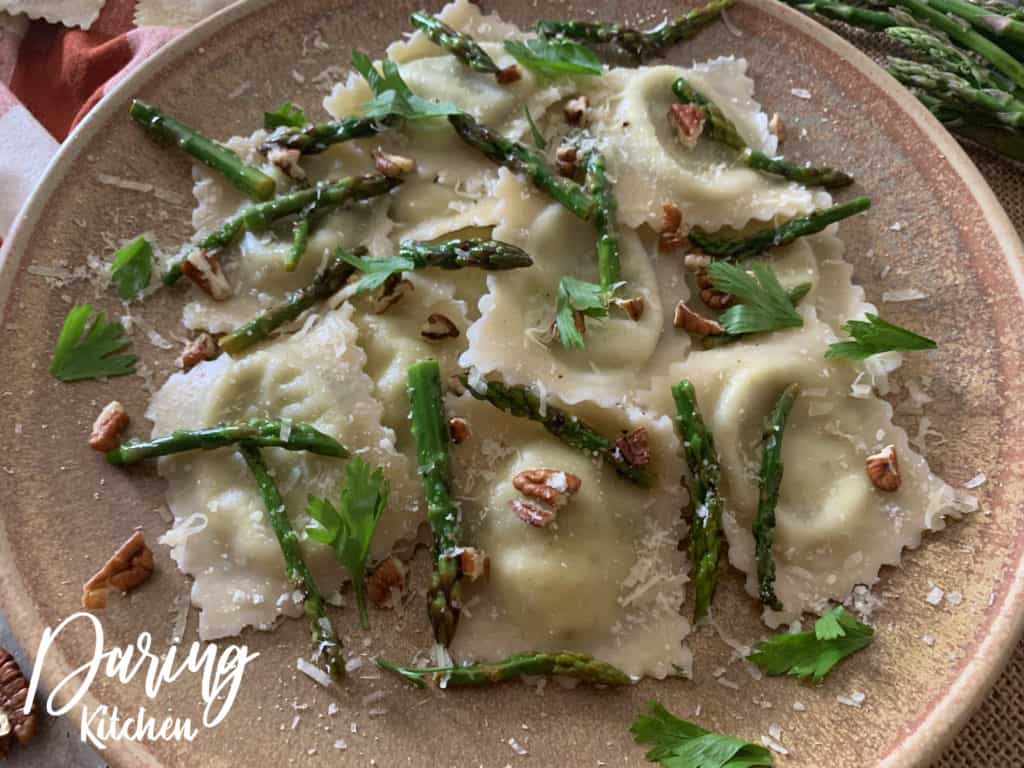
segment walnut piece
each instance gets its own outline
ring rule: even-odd
[[[543,502],[557,508],[564,506],[568,502],[568,497],[576,493],[581,485],[581,481],[575,474],[551,469],[533,469],[519,472],[513,478],[513,487],[524,495]]]
[[[32,739],[36,731],[37,723],[36,712],[32,708],[27,716],[23,711],[28,691],[28,682],[12,655],[4,649],[0,647],[0,760],[6,755],[12,736],[21,744],[26,744]]]
[[[717,321],[703,316],[692,309],[683,301],[679,301],[675,309],[673,321],[674,327],[682,329],[695,335],[702,336],[719,335],[723,333],[723,328]]]
[[[865,461],[867,475],[876,488],[885,492],[894,492],[899,489],[901,482],[895,445],[887,445],[878,453],[867,457]]]
[[[570,178],[574,178],[578,170],[578,149],[576,145],[570,143],[561,145],[556,151],[556,168],[560,176]]]
[[[394,273],[388,276],[375,298],[373,305],[374,314],[382,314],[393,305],[397,303],[407,294],[415,289],[413,284],[409,280],[401,278],[401,273]]]
[[[534,527],[544,527],[554,520],[556,516],[556,510],[542,505],[520,499],[512,499],[510,505],[513,512],[523,521]]]
[[[460,417],[451,417],[448,422],[451,441],[455,444],[460,444],[469,439],[472,435],[471,431],[467,422]]]
[[[643,296],[638,296],[626,299],[615,299],[613,303],[619,308],[633,321],[639,321],[643,314],[645,307]]]
[[[301,151],[297,149],[280,147],[276,146],[269,150],[267,157],[268,161],[280,170],[287,176],[294,180],[301,181],[305,179],[307,175],[305,171],[299,163],[301,156]]]
[[[421,336],[430,341],[439,341],[453,338],[457,338],[460,334],[459,330],[452,320],[445,315],[440,313],[433,313],[428,316],[427,321],[422,328],[420,332]]]
[[[153,555],[145,541],[142,530],[136,530],[133,534],[115,553],[107,562],[83,587],[82,606],[90,611],[106,608],[109,588],[113,588],[123,592],[128,592],[141,584],[150,577],[154,569]]]
[[[186,373],[202,361],[215,359],[220,353],[218,342],[210,333],[202,332],[185,346],[181,355],[176,364]]]
[[[396,178],[415,171],[417,166],[415,159],[401,155],[386,153],[379,147],[371,152],[375,168],[380,174],[390,178]]]
[[[580,95],[571,99],[566,103],[563,111],[565,119],[570,125],[577,125],[581,123],[589,108],[589,99],[584,95]]]
[[[704,129],[706,114],[703,108],[689,104],[672,104],[668,114],[669,122],[675,130],[681,144],[688,149],[695,147]]]
[[[459,564],[460,570],[463,576],[470,581],[476,581],[482,577],[486,577],[489,573],[489,558],[484,551],[471,547],[463,547],[459,554]]]
[[[192,251],[182,263],[182,273],[191,280],[212,298],[216,301],[224,301],[232,295],[232,289],[221,268],[216,255],[203,248],[199,248]]]
[[[772,116],[768,124],[768,131],[777,137],[778,142],[783,142],[785,138],[785,125],[780,114],[776,112]]]
[[[123,405],[117,401],[111,401],[102,410],[93,424],[88,443],[90,447],[97,451],[106,452],[116,447],[120,442],[119,438],[128,425],[130,420],[127,412]]]
[[[496,81],[501,84],[508,84],[521,80],[522,74],[517,64],[512,64],[500,69],[495,73]]]
[[[712,279],[710,275],[705,269],[701,269],[696,276],[696,280],[700,297],[703,303],[710,308],[720,310],[733,305],[736,301],[736,297],[729,293],[721,291],[714,287]]]
[[[633,466],[644,466],[650,463],[650,452],[647,428],[643,427],[638,427],[623,434],[615,443],[615,448],[621,456],[624,461]]]
[[[683,231],[683,221],[682,212],[674,201],[664,201],[662,205],[662,225],[659,234],[659,251],[667,252],[679,247],[686,241],[686,236]]]
[[[391,556],[381,562],[375,567],[367,581],[367,595],[370,601],[378,608],[393,608],[398,603],[396,599],[405,588],[406,578],[406,569],[404,565],[398,558]]]

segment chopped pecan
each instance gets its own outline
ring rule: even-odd
[[[428,316],[427,321],[422,328],[420,333],[422,337],[432,341],[438,341],[457,337],[461,334],[454,322],[445,315],[440,313],[433,313]]]
[[[217,301],[223,301],[231,296],[232,290],[220,266],[216,255],[203,248],[199,248],[192,251],[182,263],[182,273],[191,280],[212,298]]]
[[[700,297],[703,303],[710,308],[720,310],[728,307],[734,304],[736,300],[735,296],[731,294],[717,289],[714,285],[711,277],[706,269],[702,269],[696,273],[696,280]]]
[[[695,147],[704,129],[706,114],[703,108],[690,104],[672,104],[668,114],[669,122],[675,130],[681,144],[688,149]]]
[[[375,567],[367,581],[367,596],[374,605],[380,608],[394,607],[398,595],[404,590],[406,581],[406,568],[397,557],[391,556],[381,562]]]
[[[138,586],[151,576],[154,568],[153,554],[146,543],[141,530],[136,530],[133,534],[115,553],[107,562],[83,587],[82,606],[88,610],[106,608],[109,588],[114,588],[122,592],[127,592]]]
[[[684,301],[679,301],[676,306],[673,321],[673,325],[690,333],[701,336],[720,335],[723,331],[722,327],[717,321],[703,316],[693,310]]]
[[[88,443],[90,447],[97,451],[106,452],[116,447],[119,443],[119,437],[129,424],[129,416],[123,405],[117,401],[111,401],[102,410],[93,425]]]
[[[768,129],[781,143],[785,138],[785,125],[780,114],[776,112],[772,116],[768,124]]]
[[[576,145],[571,143],[567,143],[560,146],[556,151],[556,169],[561,176],[569,178],[574,178],[578,170],[578,149]]]
[[[202,332],[187,344],[177,362],[179,367],[186,373],[202,361],[215,359],[220,353],[218,342],[210,333]]]
[[[645,427],[638,427],[623,434],[615,443],[615,447],[624,461],[633,466],[644,466],[650,463],[650,451],[647,431]]]
[[[644,300],[642,296],[639,296],[626,299],[615,299],[614,304],[622,310],[632,321],[637,321],[642,317],[645,306]]]
[[[563,111],[565,119],[569,124],[578,125],[582,120],[586,114],[589,108],[589,99],[584,95],[580,95],[571,99],[566,103]]]
[[[23,713],[29,685],[13,656],[6,649],[0,648],[0,760],[5,756],[12,735],[21,745],[29,742],[35,734],[37,725],[36,713],[31,707],[28,714]]]
[[[449,432],[452,443],[460,444],[471,438],[471,431],[467,422],[463,419],[459,417],[451,417],[449,420]]]
[[[489,571],[489,559],[483,550],[477,549],[473,547],[463,547],[459,554],[459,565],[462,575],[471,582],[488,575]]]
[[[522,76],[520,69],[515,63],[499,69],[495,74],[497,82],[501,84],[509,84],[520,80]]]
[[[542,505],[520,499],[512,499],[510,505],[513,512],[523,521],[534,527],[544,527],[554,520],[556,516],[556,510]]]
[[[386,153],[379,147],[371,152],[375,168],[379,173],[387,177],[396,178],[415,171],[417,166],[415,159],[401,155]]]
[[[664,201],[662,205],[662,225],[659,235],[659,251],[664,252],[672,250],[682,245],[686,240],[686,236],[683,230],[683,220],[682,213],[677,204],[672,201]]]
[[[878,489],[885,492],[895,492],[901,486],[901,476],[899,471],[895,445],[887,445],[878,453],[867,457],[865,461],[866,465],[866,472],[873,485]]]
[[[409,280],[401,278],[401,273],[396,272],[388,276],[374,300],[373,308],[374,314],[381,314],[399,301],[408,293],[414,290],[414,286]]]
[[[551,469],[533,469],[519,472],[513,478],[513,487],[525,495],[557,508],[564,506],[569,501],[567,497],[576,493],[581,485],[581,481],[575,474]]]
[[[305,171],[299,163],[301,155],[301,150],[274,146],[268,151],[267,156],[269,161],[286,175],[294,180],[300,181],[305,179],[307,175]]]

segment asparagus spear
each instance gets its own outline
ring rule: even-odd
[[[399,257],[411,260],[415,269],[434,268],[452,270],[470,267],[493,271],[516,269],[530,266],[534,263],[526,252],[514,245],[500,241],[476,238],[459,238],[436,243],[431,243],[416,241],[405,241],[400,244],[398,253]]]
[[[580,41],[598,44],[611,43],[640,60],[656,56],[665,48],[693,36],[703,27],[717,19],[722,11],[732,6],[735,0],[712,0],[705,5],[692,10],[651,30],[640,31],[618,23],[574,21],[540,21],[537,25],[537,33],[544,37],[566,37]]]
[[[356,139],[370,137],[398,124],[398,119],[391,117],[346,117],[341,119],[302,127],[282,126],[274,130],[259,147],[264,154],[274,148],[297,149],[303,154],[319,154],[332,145]]]
[[[932,65],[951,74],[958,75],[977,87],[1003,90],[1012,89],[1012,84],[1007,85],[1008,81],[958,48],[928,31],[914,27],[892,27],[886,30],[886,34],[898,42],[919,53],[928,59]]]
[[[687,233],[690,242],[712,257],[734,260],[739,260],[756,256],[771,248],[787,245],[800,237],[820,232],[831,224],[866,210],[870,207],[870,200],[864,196],[860,196],[809,215],[792,219],[776,227],[767,228],[745,237],[705,232],[701,227],[694,227]]]
[[[776,568],[772,553],[773,534],[776,522],[775,512],[784,469],[782,454],[782,441],[787,418],[799,391],[799,384],[793,383],[785,388],[766,423],[763,435],[763,451],[759,482],[759,497],[757,513],[753,526],[753,533],[756,545],[756,555],[760,600],[774,611],[782,610],[783,606],[776,596],[774,588]]]
[[[470,68],[476,71],[489,74],[498,74],[499,68],[487,53],[468,35],[454,29],[435,16],[425,11],[416,11],[410,17],[412,24],[422,31],[432,42],[448,51]]]
[[[248,443],[259,446],[284,448],[288,450],[307,451],[320,455],[338,458],[346,458],[351,454],[342,444],[307,423],[295,422],[288,426],[281,419],[252,419],[247,422],[232,423],[196,430],[180,430],[148,440],[131,440],[107,452],[106,457],[108,462],[115,465],[131,465],[146,459],[194,450],[209,450],[240,443]]]
[[[552,652],[535,652],[516,654],[498,662],[456,666],[418,668],[398,666],[379,658],[374,661],[381,669],[396,674],[420,688],[426,687],[425,679],[430,676],[440,676],[443,687],[480,687],[516,679],[524,675],[560,675],[570,677],[596,685],[620,686],[632,683],[630,677],[613,666],[582,653],[566,651]]]
[[[807,185],[834,188],[846,186],[853,182],[853,177],[829,167],[814,167],[798,165],[780,158],[773,158],[748,146],[734,125],[717,106],[698,91],[683,78],[679,78],[673,85],[673,91],[680,101],[702,108],[706,117],[705,130],[711,138],[740,151],[738,160],[754,170],[778,176]]]
[[[977,88],[960,76],[933,66],[890,56],[888,63],[889,72],[904,84],[934,96],[944,103],[959,109],[962,114],[969,115],[971,120],[991,125],[1004,125],[1016,128],[1024,128],[1024,102],[1004,91],[990,88]]]
[[[671,388],[678,412],[676,425],[681,436],[691,477],[691,492],[696,506],[690,536],[690,554],[693,565],[695,589],[695,621],[699,622],[708,617],[712,601],[717,587],[723,501],[719,494],[720,474],[719,460],[712,435],[705,425],[698,410],[694,388],[685,378]]]
[[[986,35],[991,36],[1000,41],[1007,41],[1013,44],[1024,44],[1024,23],[1009,16],[1005,16],[988,8],[983,8],[964,0],[927,0],[927,4],[938,12],[962,18]]]
[[[342,645],[326,612],[321,594],[301,554],[298,537],[287,514],[285,505],[258,447],[250,443],[244,443],[238,448],[256,481],[268,513],[271,525],[284,556],[288,579],[296,589],[304,592],[304,610],[310,622],[313,657],[334,680],[342,680],[345,676],[345,665],[342,653]]]
[[[851,5],[831,0],[782,0],[788,4],[808,13],[814,13],[829,18],[867,29],[883,30],[895,26],[899,26],[903,23],[891,15],[885,12],[860,6]]]
[[[295,270],[307,247],[311,227],[312,211],[307,211],[300,215],[293,226],[293,238],[292,243],[284,263],[285,270],[290,272]]]
[[[611,183],[607,176],[603,157],[596,150],[589,153],[586,168],[586,189],[595,202],[594,217],[599,236],[597,246],[599,277],[602,290],[610,297],[621,280],[619,246],[616,223],[616,201]]]
[[[625,460],[615,446],[614,441],[608,439],[578,418],[555,406],[541,402],[539,396],[524,387],[509,386],[499,382],[484,382],[485,389],[478,389],[470,385],[466,375],[460,375],[459,381],[475,399],[487,402],[511,415],[539,422],[552,434],[571,447],[589,455],[598,455],[611,464],[620,475],[642,487],[651,488],[656,478],[648,466],[633,465]]]
[[[238,354],[269,337],[273,331],[297,318],[304,311],[341,290],[356,269],[344,260],[345,251],[339,248],[310,284],[291,293],[282,303],[265,310],[254,318],[220,339],[219,346],[233,356]],[[366,251],[358,248],[357,253]]]
[[[203,249],[219,249],[228,246],[247,231],[257,232],[266,230],[277,221],[290,215],[299,214],[309,215],[315,212],[378,196],[389,191],[399,184],[402,180],[377,174],[347,177],[335,182],[320,183],[313,187],[296,190],[264,202],[247,207],[225,222],[221,228],[207,236],[197,247]],[[169,267],[163,278],[164,284],[173,285],[182,275],[182,259]]]
[[[417,445],[420,473],[422,477],[427,505],[427,518],[433,533],[435,565],[428,593],[428,611],[436,642],[446,647],[453,641],[462,606],[462,586],[456,551],[461,542],[461,511],[453,499],[451,487],[451,464],[448,429],[443,400],[439,365],[436,360],[427,359],[416,363],[408,369],[408,385],[412,430]]]
[[[134,99],[129,110],[130,117],[156,137],[173,143],[198,160],[220,172],[243,193],[258,200],[266,200],[274,194],[276,184],[273,178],[263,173],[257,168],[245,163],[231,150],[207,138],[188,126],[161,112],[158,108],[138,99]]]
[[[595,201],[578,184],[557,174],[542,157],[520,143],[505,138],[495,131],[479,123],[472,117],[464,113],[448,116],[449,121],[463,140],[480,151],[491,160],[515,172],[525,174],[534,185],[552,197],[582,219],[590,220],[595,212]]]

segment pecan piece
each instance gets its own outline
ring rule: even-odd
[[[462,575],[471,582],[488,575],[489,571],[489,558],[484,551],[473,547],[463,547],[459,554],[459,565]]]
[[[125,593],[138,586],[150,577],[154,568],[153,554],[146,543],[142,530],[137,530],[121,546],[107,562],[83,587],[82,606],[87,609],[102,609],[106,607],[109,588],[113,588]]]
[[[894,492],[899,489],[901,482],[895,445],[887,445],[878,453],[867,457],[865,461],[867,474],[873,485],[878,489],[885,492]]]
[[[644,466],[650,463],[650,451],[647,431],[645,427],[638,427],[623,434],[615,443],[615,448],[621,456],[624,461],[633,466]]]
[[[574,474],[551,469],[533,469],[519,472],[513,478],[513,487],[525,495],[557,508],[564,506],[569,501],[567,497],[576,493],[581,485],[581,480]]]
[[[715,288],[711,276],[705,269],[701,269],[696,276],[696,281],[700,296],[703,303],[710,308],[720,310],[733,305],[737,298],[733,295]]]
[[[460,333],[454,322],[445,315],[440,313],[433,313],[428,316],[427,321],[422,328],[420,332],[421,336],[428,340],[437,341],[458,337]]]
[[[397,602],[397,598],[405,588],[406,578],[406,570],[404,565],[398,558],[391,556],[381,562],[375,567],[367,581],[367,595],[370,601],[378,608],[385,608],[394,607]]]
[[[401,273],[396,272],[388,276],[374,300],[373,307],[374,314],[382,314],[388,309],[399,301],[408,293],[414,290],[414,286],[409,280],[401,278]]]
[[[495,74],[497,82],[501,84],[509,84],[520,80],[522,76],[520,69],[515,63],[499,69]]]
[[[218,342],[210,333],[202,332],[187,344],[177,362],[178,366],[186,373],[202,361],[215,359],[220,353]]]
[[[550,508],[520,499],[512,499],[510,505],[513,512],[523,521],[534,527],[544,527],[555,519],[556,511]]]
[[[380,174],[390,178],[396,178],[415,171],[417,166],[415,159],[401,155],[386,153],[379,147],[371,152],[375,168]]]
[[[589,108],[589,99],[584,95],[580,95],[571,99],[566,103],[563,111],[565,119],[570,125],[577,125],[581,123]]]
[[[26,700],[29,684],[12,655],[4,649],[0,648],[0,759],[4,758],[12,735],[21,745],[29,742],[34,736],[37,725],[36,713],[31,708],[27,716],[23,711]]]
[[[270,149],[266,157],[270,163],[282,171],[285,175],[294,180],[300,181],[305,179],[307,175],[304,169],[300,166],[299,162],[301,155],[301,151],[297,149],[287,148],[276,146]]]
[[[704,129],[706,114],[703,108],[690,104],[672,104],[668,116],[669,122],[675,130],[681,144],[688,149],[695,147]]]
[[[123,405],[117,401],[111,401],[102,410],[93,425],[88,443],[90,447],[97,451],[106,452],[116,447],[119,443],[119,437],[129,424],[129,416]]]
[[[679,301],[676,306],[673,321],[673,325],[690,333],[701,336],[720,335],[723,331],[722,327],[717,321],[703,316],[692,309],[683,301]]]
[[[192,251],[182,263],[183,274],[191,280],[212,298],[217,301],[224,301],[232,295],[232,289],[220,266],[216,255],[203,248],[199,248]]]
[[[677,204],[672,201],[664,201],[662,205],[662,225],[659,235],[659,251],[667,252],[681,246],[686,240],[686,236],[683,230],[683,220],[682,213]]]
[[[556,168],[560,176],[569,178],[573,178],[577,175],[578,167],[578,149],[576,145],[571,143],[561,145],[556,151]]]
[[[463,419],[459,417],[451,417],[448,422],[449,426],[449,432],[451,440],[454,444],[461,444],[471,437],[471,431],[467,422]]]
[[[619,308],[633,321],[639,321],[643,314],[645,306],[643,297],[639,296],[626,299],[615,299],[614,304]]]
[[[776,112],[772,116],[768,124],[768,128],[769,132],[776,136],[777,140],[780,142],[784,141],[785,137],[785,125],[780,114]]]

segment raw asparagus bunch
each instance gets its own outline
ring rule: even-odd
[[[345,678],[345,664],[342,652],[342,645],[332,623],[326,613],[323,598],[302,556],[297,535],[288,516],[283,500],[258,447],[250,443],[242,443],[239,450],[255,479],[268,513],[271,525],[285,560],[287,576],[292,585],[304,594],[304,610],[310,622],[313,658],[335,681]]]
[[[1006,91],[978,87],[952,72],[943,71],[933,66],[890,56],[888,69],[898,80],[912,89],[935,99],[941,108],[960,115],[970,115],[970,119],[979,124],[1009,126],[1018,129],[1024,127],[1024,102]]]
[[[806,216],[794,218],[780,225],[760,230],[746,237],[718,233],[708,233],[698,226],[687,232],[690,242],[710,256],[734,261],[754,257],[772,248],[787,245],[800,237],[820,232],[831,224],[866,210],[870,207],[870,200],[864,196],[860,196]]]
[[[419,668],[398,666],[379,658],[374,661],[383,670],[393,673],[421,688],[426,687],[426,678],[433,677],[440,678],[443,687],[480,687],[517,679],[524,675],[558,675],[570,677],[596,685],[618,686],[631,684],[630,677],[611,665],[585,654],[567,651],[554,652],[537,652],[517,654],[497,662],[457,666]]]
[[[598,455],[611,464],[620,475],[641,486],[648,488],[653,486],[656,477],[648,466],[633,465],[626,461],[616,449],[614,442],[599,433],[580,419],[553,405],[541,402],[540,397],[525,387],[510,386],[494,381],[470,384],[467,376],[463,374],[459,378],[460,383],[476,399],[487,402],[511,415],[540,423],[552,434],[569,446],[588,455]]]
[[[717,587],[723,501],[719,494],[720,476],[719,460],[711,433],[706,427],[698,410],[695,392],[691,383],[684,379],[671,388],[677,409],[676,425],[681,437],[691,478],[691,490],[695,508],[690,534],[690,554],[693,565],[695,592],[694,621],[699,622],[708,617],[712,601]]]
[[[351,454],[341,443],[307,423],[297,422],[286,425],[281,419],[253,419],[246,422],[227,424],[196,430],[180,430],[148,440],[130,440],[106,453],[107,462],[116,465],[131,465],[147,459],[195,450],[210,450],[242,443],[266,447],[276,447],[296,451],[308,451],[315,454],[337,458],[346,458]]]
[[[468,35],[454,29],[432,14],[424,11],[416,11],[410,17],[412,24],[424,33],[432,42],[448,51],[474,71],[490,74],[498,75],[500,69],[486,52]]]
[[[346,117],[341,119],[302,127],[281,126],[273,131],[259,147],[261,152],[266,153],[275,148],[299,150],[304,155],[318,154],[335,144],[373,136],[398,124],[400,119],[394,117]]]
[[[757,513],[753,526],[753,534],[755,539],[757,568],[760,600],[772,610],[781,611],[783,607],[774,590],[776,568],[772,553],[773,536],[776,523],[776,509],[784,468],[782,456],[782,440],[787,419],[800,387],[795,383],[785,388],[766,422],[763,437],[763,451],[759,479],[759,497]]]
[[[720,16],[722,11],[734,4],[735,0],[712,0],[707,4],[685,13],[651,30],[641,31],[619,23],[578,21],[540,21],[537,25],[537,33],[544,37],[563,37],[594,44],[612,44],[641,61],[657,56],[666,48],[678,42],[691,37]]]
[[[448,116],[449,121],[463,140],[480,151],[491,160],[515,172],[524,174],[536,186],[582,219],[590,221],[595,211],[595,200],[576,183],[559,175],[544,158],[522,144],[505,138],[495,131],[479,123],[466,113]]]
[[[273,196],[276,186],[274,179],[253,166],[246,164],[231,150],[209,139],[193,129],[162,112],[158,108],[138,99],[133,99],[129,113],[132,119],[157,138],[171,142],[201,162],[223,174],[234,186],[247,195],[257,200],[266,200]]]
[[[778,176],[810,186],[820,186],[828,188],[845,187],[853,182],[853,178],[847,174],[832,168],[803,166],[778,158],[773,158],[748,146],[734,125],[719,108],[684,79],[680,77],[673,85],[673,91],[680,102],[702,108],[706,117],[705,130],[710,137],[739,151],[739,161],[757,171]]]
[[[385,194],[402,182],[397,178],[391,178],[378,174],[370,174],[362,176],[348,177],[335,182],[320,183],[313,187],[295,190],[267,201],[245,208],[200,242],[197,247],[201,249],[216,250],[226,247],[237,240],[243,233],[264,231],[283,218],[297,214],[306,215]],[[185,259],[171,264],[163,278],[164,284],[173,285],[182,275],[182,263]]]
[[[408,369],[408,391],[413,435],[417,445],[419,464],[427,505],[427,518],[433,534],[435,566],[427,596],[428,611],[436,642],[446,647],[452,642],[462,608],[462,591],[461,578],[456,551],[461,542],[461,511],[453,499],[451,487],[451,463],[448,426],[444,407],[439,365],[435,359],[418,361]]]

